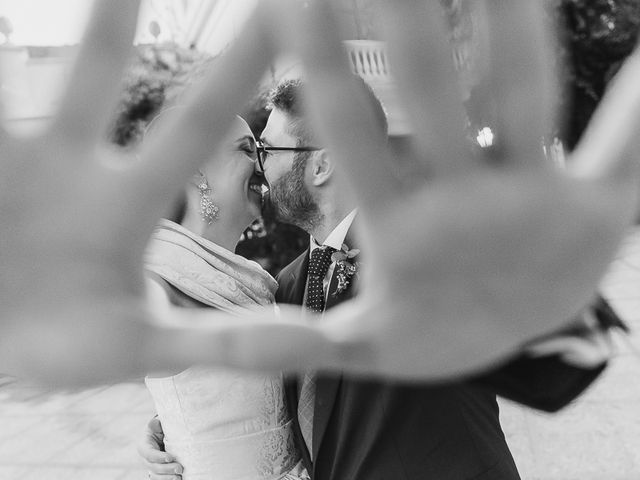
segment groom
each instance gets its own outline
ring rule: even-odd
[[[520,478],[500,426],[496,393],[538,409],[557,410],[575,398],[604,368],[605,361],[568,363],[558,353],[536,358],[524,354],[502,367],[478,377],[437,385],[427,385],[362,379],[349,376],[316,372],[289,379],[286,385],[288,404],[295,422],[295,431],[306,465],[314,480],[378,480],[395,479],[456,480],[460,479],[512,480]],[[300,97],[302,86],[301,81],[289,80],[280,84],[271,95],[272,111],[262,136],[259,163],[270,186],[271,201],[279,219],[299,226],[310,234],[310,248],[278,274],[277,302],[305,305],[310,317],[352,297],[357,291],[357,272],[360,256],[352,237],[352,223],[356,215],[355,206],[329,152],[320,148],[303,115]],[[140,453],[152,465],[160,442],[150,437]],[[386,135],[385,115],[373,94],[367,89],[378,115],[380,135]],[[597,317],[615,322],[615,315],[600,301],[596,309]],[[161,434],[157,421],[151,421],[149,431]],[[576,339],[585,336],[585,331],[572,334]]]

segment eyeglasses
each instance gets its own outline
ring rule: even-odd
[[[303,152],[318,151],[323,148],[318,147],[305,146],[291,147],[285,147],[265,146],[261,140],[256,140],[256,152],[258,163],[259,171],[258,173],[264,174],[264,165],[266,158],[266,152],[277,151]]]

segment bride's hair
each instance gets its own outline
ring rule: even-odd
[[[299,144],[313,145],[317,143],[308,124],[304,110],[304,80],[299,78],[282,80],[269,94],[269,101],[267,107],[269,110],[276,109],[286,113],[292,121],[291,124],[291,134],[298,138]],[[358,86],[365,94],[367,100],[373,110],[375,118],[380,129],[381,134],[386,135],[388,131],[387,117],[383,107],[380,101],[370,86],[359,76],[353,74],[354,80]]]

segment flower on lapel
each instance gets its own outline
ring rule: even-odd
[[[355,261],[355,257],[360,253],[360,249],[351,249],[345,244],[343,244],[340,250],[333,253],[331,259],[336,262],[337,276],[337,283],[336,288],[332,295],[336,296],[345,291],[350,284],[352,278],[358,273],[359,263]]]

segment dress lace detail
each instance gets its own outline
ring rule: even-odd
[[[183,480],[250,480],[305,479],[302,469],[297,468],[300,456],[295,444],[292,420],[288,417],[281,376],[250,375],[229,370],[204,367],[192,367],[176,375],[169,377],[146,379],[147,386],[153,398],[165,432],[165,447],[184,467]]]
[[[268,376],[235,371],[229,369],[194,366],[174,376],[145,379],[163,426],[165,447],[184,467],[183,480],[304,480],[309,479],[295,444],[292,421],[288,413],[282,375]],[[189,297],[207,305],[240,314],[253,306],[272,304],[277,282],[255,262],[251,262],[195,235],[172,222],[164,221],[155,232],[146,255],[146,268]]]

